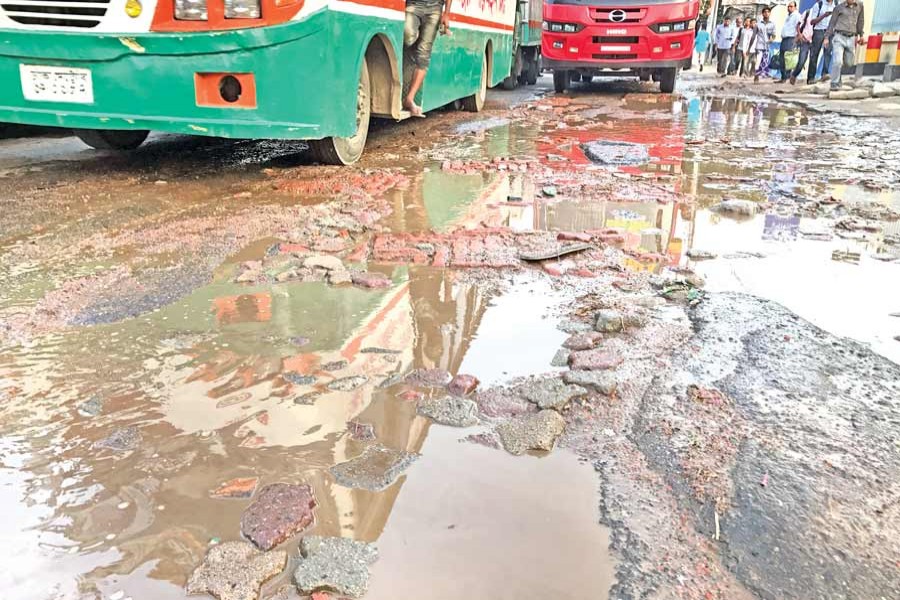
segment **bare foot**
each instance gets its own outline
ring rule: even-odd
[[[403,108],[408,111],[409,111],[412,117],[424,118],[425,116],[421,108],[412,101],[406,100],[403,105]]]

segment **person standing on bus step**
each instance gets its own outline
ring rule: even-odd
[[[810,54],[810,70],[807,75],[807,83],[814,83],[820,54],[821,51],[823,58],[822,75],[822,81],[830,80],[830,69],[832,57],[831,45],[825,44],[827,30],[838,0],[819,0],[810,10],[814,31]]]
[[[422,108],[415,103],[415,98],[422,86],[429,66],[434,42],[439,30],[445,32],[449,30],[450,22],[450,11],[452,0],[426,0],[406,0],[404,38],[404,50],[415,68],[408,93],[403,101],[403,108],[416,117],[425,117]]]
[[[843,4],[838,5],[831,17],[831,21],[826,32],[825,45],[830,44],[832,48],[831,81],[831,89],[836,90],[841,88],[841,75],[844,65],[853,66],[855,62],[855,44],[861,46],[864,42],[863,38],[865,21],[863,4],[858,0],[846,0]]]
[[[717,71],[720,77],[726,77],[731,58],[730,54],[734,43],[734,30],[731,26],[731,22],[730,18],[726,17],[722,24],[718,25],[714,33],[717,55]]]
[[[775,83],[786,83],[790,74],[786,66],[786,53],[794,50],[797,44],[797,40],[799,35],[799,29],[802,23],[801,15],[797,11],[797,4],[793,0],[787,4],[788,15],[782,29],[781,34],[782,38],[779,53],[779,61],[778,65],[781,72],[781,79]]]
[[[695,54],[699,63],[699,69],[701,73],[703,71],[706,53],[710,42],[710,36],[705,22],[700,26],[700,30],[696,33],[695,40]]]
[[[769,44],[775,40],[775,24],[770,20],[771,10],[765,7],[762,11],[762,20],[758,23],[759,35],[757,39],[757,50],[760,55],[760,59],[754,80],[755,83],[759,81],[760,77],[769,77],[770,61],[770,49]]]

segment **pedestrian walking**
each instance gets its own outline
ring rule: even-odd
[[[809,60],[810,69],[807,74],[807,83],[815,83],[820,53],[822,54],[822,81],[830,80],[830,70],[832,58],[832,48],[830,44],[825,44],[826,36],[830,21],[837,4],[837,0],[820,0],[809,10],[814,29]]]
[[[736,67],[735,71],[738,76],[744,76],[749,72],[748,65],[750,58],[750,50],[754,35],[754,31],[751,25],[751,19],[747,17],[744,21],[744,26],[741,30],[735,43],[736,62]]]
[[[730,18],[726,17],[721,24],[717,26],[714,35],[717,53],[717,72],[720,77],[726,77],[731,58],[731,53],[734,43],[734,30],[731,26],[731,22]]]
[[[771,57],[769,44],[774,41],[776,28],[775,24],[770,20],[771,10],[765,7],[761,12],[762,18],[758,25],[759,34],[757,38],[757,51],[759,55],[759,62],[754,80],[754,82],[758,82],[761,77],[769,78],[769,73]]]
[[[781,73],[781,79],[776,83],[784,83],[788,81],[791,72],[788,67],[787,52],[793,52],[797,44],[797,38],[799,34],[799,28],[802,22],[801,17],[797,10],[796,2],[792,1],[787,4],[788,15],[782,28],[781,35],[782,38],[779,50],[778,67]]]
[[[749,77],[755,73],[757,62],[757,58],[759,54],[758,47],[758,41],[760,34],[758,27],[758,23],[756,18],[751,18],[750,23],[750,29],[751,33],[746,53],[744,59],[744,70],[742,74],[745,77]]]
[[[699,66],[700,73],[703,71],[706,54],[710,43],[710,36],[705,22],[700,26],[700,30],[696,33],[694,50]]]
[[[831,82],[831,89],[835,90],[841,88],[842,70],[845,65],[851,66],[855,65],[855,47],[864,43],[863,37],[865,20],[863,3],[859,0],[847,0],[842,4],[838,5],[833,12],[824,43],[832,46]]]
[[[805,11],[799,30],[797,41],[800,47],[798,61],[790,76],[790,84],[795,86],[797,78],[803,70],[809,57],[814,33],[814,27],[810,14],[812,9]],[[810,69],[814,74],[815,68],[810,65]]]

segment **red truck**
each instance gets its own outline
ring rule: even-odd
[[[637,76],[643,81],[659,81],[661,92],[670,93],[674,90],[679,70],[691,67],[696,23],[699,12],[699,0],[544,0],[542,43],[543,68],[553,70],[554,86],[557,92],[564,92],[573,81],[589,81],[596,76]]]

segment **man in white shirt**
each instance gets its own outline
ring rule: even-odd
[[[810,52],[809,67],[807,78],[808,83],[814,83],[818,64],[820,51],[823,55],[822,81],[827,81],[830,77],[829,73],[832,57],[831,45],[824,46],[827,30],[830,24],[831,16],[837,6],[837,0],[820,0],[810,8],[810,15],[814,28],[814,33]]]
[[[797,9],[797,4],[792,0],[787,6],[788,14],[781,33],[782,38],[779,52],[778,63],[781,73],[781,80],[777,83],[785,83],[792,73],[786,68],[785,59],[786,53],[795,49],[800,26],[802,23],[802,18]]]
[[[770,58],[769,44],[775,40],[775,25],[770,19],[771,10],[767,7],[761,11],[761,18],[757,25],[758,32],[757,39],[757,51],[760,57],[755,77],[753,82],[758,82],[761,77],[769,78]]]

